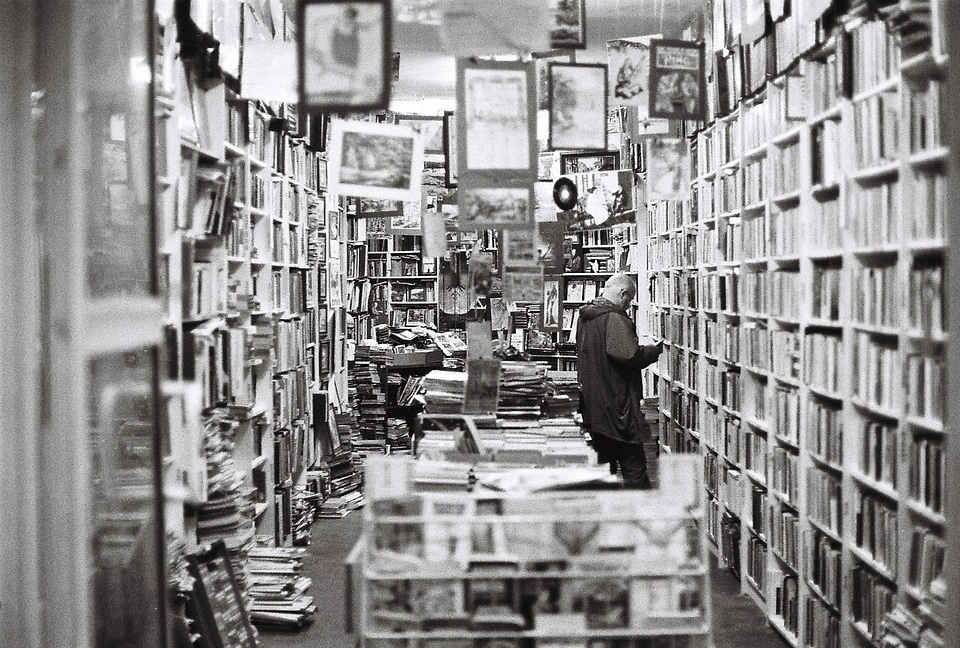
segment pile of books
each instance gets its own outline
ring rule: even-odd
[[[461,413],[467,377],[465,372],[441,370],[432,370],[423,378],[425,409],[426,413],[441,414]]]
[[[378,449],[382,452],[384,448],[386,413],[386,393],[380,370],[388,364],[392,355],[392,347],[388,345],[362,343],[356,347],[354,360],[353,371],[357,392],[360,435],[363,441],[359,446],[371,449]]]
[[[546,391],[544,396],[543,409],[544,416],[553,417],[571,416],[578,409],[580,389],[576,371],[548,371],[545,386]]]
[[[409,454],[411,449],[409,426],[405,420],[400,418],[391,417],[387,421],[386,439],[389,449],[390,454]]]
[[[362,493],[359,490],[355,489],[350,492],[342,495],[331,496],[326,499],[320,506],[317,518],[338,519],[345,517],[352,511],[357,509],[363,506],[364,502]]]
[[[541,404],[546,392],[546,369],[544,365],[528,362],[506,361],[501,364],[499,400],[497,414],[500,419],[535,419],[540,417],[542,412]]]
[[[233,493],[207,501],[199,506],[197,512],[197,541],[200,546],[211,544],[218,540],[223,540],[238,584],[242,592],[246,590],[248,585],[246,575],[247,555],[254,543],[255,535],[253,489],[244,495],[239,489]]]
[[[250,594],[253,599],[250,606],[251,622],[263,626],[274,626],[289,629],[301,628],[317,610],[312,597],[305,594],[312,584],[311,579],[302,575],[305,550],[296,548],[257,547],[250,550],[249,556]]]

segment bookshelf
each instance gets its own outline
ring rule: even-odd
[[[171,559],[223,539],[245,598],[248,584],[247,553],[256,541],[280,548],[307,542],[314,508],[303,504],[310,469],[321,464],[331,429],[332,394],[347,393],[330,387],[337,380],[345,383],[343,341],[331,324],[337,286],[326,266],[329,259],[345,257],[328,230],[329,211],[336,213],[339,200],[326,192],[325,154],[310,147],[315,117],[298,117],[294,106],[242,98],[230,76],[199,80],[196,61],[175,49],[178,24],[173,17],[159,27],[164,45],[164,83],[158,84],[156,135],[159,272],[163,289],[166,373],[161,382],[163,417],[169,441],[162,467]],[[266,37],[268,29],[257,9],[243,4],[244,18],[237,37]]]
[[[857,5],[828,33],[819,22],[811,41],[807,25],[777,26],[775,34],[791,28],[807,54],[715,116],[692,136],[693,194],[688,202],[651,204],[645,236],[650,260],[651,326],[670,341],[657,367],[663,443],[675,451],[699,453],[704,459],[709,536],[714,551],[789,644],[817,647],[875,645],[923,619],[937,636],[944,619],[941,571],[948,524],[943,512],[945,429],[944,366],[948,337],[943,314],[947,240],[944,189],[949,152],[939,131],[945,52],[890,31],[882,18]],[[941,23],[942,4],[931,3],[934,24]]]

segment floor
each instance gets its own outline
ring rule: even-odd
[[[342,520],[317,520],[312,527],[312,540],[306,565],[307,576],[313,579],[311,594],[315,597],[319,610],[310,626],[298,632],[262,631],[262,648],[352,648],[355,639],[345,631],[344,560],[361,533],[363,513],[357,510]],[[739,585],[733,576],[718,567],[715,559],[711,559],[712,567],[711,574],[715,648],[785,648],[786,644],[769,626],[753,601],[739,592]]]

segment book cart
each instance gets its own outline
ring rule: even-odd
[[[353,556],[348,596],[354,611],[352,620],[360,647],[518,646],[559,647],[707,648],[712,645],[708,569],[700,463],[695,457],[678,455],[661,459],[661,489],[648,491],[604,490],[569,490],[533,493],[476,488],[473,492],[416,488],[415,461],[409,457],[379,457],[367,463],[367,506],[364,512],[364,535]]]

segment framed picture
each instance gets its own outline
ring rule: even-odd
[[[443,151],[445,159],[445,185],[450,188],[458,187],[458,167],[459,163],[456,134],[456,113],[452,111],[445,111],[443,118]]]
[[[508,230],[503,233],[503,264],[505,268],[536,268],[539,264],[539,256],[536,244],[536,234],[533,227],[529,229],[522,229]]]
[[[506,229],[528,229],[532,227],[533,219],[533,188],[529,187],[499,187],[459,189],[460,195],[458,199],[459,209],[459,230]]]
[[[314,110],[345,112],[357,112],[384,109],[388,108],[392,60],[391,32],[392,16],[389,0],[300,0],[297,23],[301,36],[298,40],[298,62],[300,78],[300,101],[304,113]]]
[[[398,200],[420,200],[423,159],[422,143],[418,135],[408,126],[369,122],[335,120],[331,128],[330,165],[330,189],[332,193],[350,196]]]
[[[561,297],[560,276],[544,276],[543,284],[542,303],[543,307],[540,328],[545,331],[559,331],[561,328]]]
[[[586,152],[561,154],[560,159],[561,175],[578,173],[619,170],[620,154],[616,151],[598,151],[596,152]]]
[[[551,47],[569,49],[582,49],[586,48],[585,0],[554,0],[553,4],[554,16],[554,25],[550,33]]]
[[[636,222],[636,212],[634,174],[629,170],[620,170],[574,174],[562,177],[569,178],[575,185],[577,198],[574,207],[570,211],[559,212],[568,230],[577,230],[606,227],[615,225]]]
[[[456,136],[458,151],[458,183],[476,186],[502,186],[504,182],[516,184],[535,180],[537,171],[536,115],[533,63],[474,60],[457,58],[457,103]]]
[[[550,98],[549,103],[549,131],[548,148],[555,150],[604,150],[607,146],[606,114],[607,110],[607,66],[601,64],[551,63],[549,67]]]
[[[360,198],[357,213],[357,218],[369,218],[394,217],[402,212],[402,204],[395,200]]]
[[[391,217],[390,224],[390,230],[392,234],[402,235],[407,234],[414,235],[418,235],[422,234],[422,220],[423,204],[421,199],[414,201],[407,201],[403,202],[400,210]]]
[[[646,141],[647,187],[647,202],[659,200],[675,200],[688,198],[690,191],[690,180],[689,141],[683,138],[655,137]]]
[[[649,113],[651,117],[681,120],[704,120],[706,112],[706,91],[704,65],[705,55],[703,44],[694,42],[673,40],[652,40],[651,44],[650,59],[650,82]]]
[[[326,158],[317,157],[317,188],[322,190],[327,188],[328,184],[328,167]]]
[[[648,110],[649,49],[647,44],[634,40],[612,40],[607,42],[607,49],[610,102],[619,105],[638,105],[639,119],[646,119]]]
[[[340,209],[336,209],[328,212],[328,231],[330,240],[332,245],[338,244],[340,235]]]
[[[570,51],[554,50],[543,52],[536,52],[531,54],[535,69],[537,105],[538,110],[547,110],[549,107],[549,80],[548,73],[550,64],[555,62],[560,63],[574,63],[573,53]]]
[[[443,154],[444,150],[443,133],[443,116],[410,115],[398,114],[395,123],[402,125],[409,126],[419,134],[423,144],[425,154]]]

